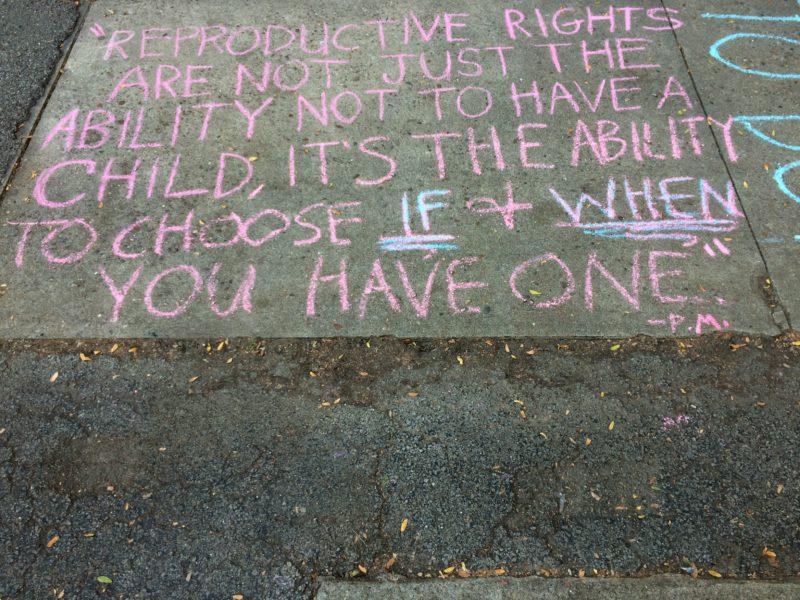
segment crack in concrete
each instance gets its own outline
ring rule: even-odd
[[[732,185],[752,238],[757,249],[769,281],[774,281],[771,274],[762,246],[759,242],[754,230],[751,220],[744,205],[743,201],[730,167],[724,156],[720,142],[709,121],[709,114],[693,74],[683,47],[680,43],[672,17],[663,0],[659,0],[667,18],[674,40],[691,83],[705,117],[705,122],[717,148],[718,154]],[[793,330],[790,316],[777,293],[773,291],[772,296],[776,303],[770,306],[769,299],[765,298],[767,305],[770,309],[770,316],[776,326],[782,333]],[[782,312],[783,318],[775,317],[775,307]]]

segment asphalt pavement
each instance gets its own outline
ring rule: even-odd
[[[156,342],[13,342],[0,345],[4,392],[0,410],[0,496],[2,559],[0,597],[42,598],[65,589],[67,597],[172,598],[309,598],[321,576],[352,580],[399,576],[413,578],[507,575],[615,577],[674,573],[690,578],[786,579],[800,571],[800,388],[800,348],[789,339],[737,338],[700,340],[558,341],[525,340],[409,341],[381,337],[369,340]]]
[[[54,67],[62,55],[64,43],[72,32],[77,21],[79,12],[79,3],[65,0],[1,0],[0,5],[0,107],[0,182],[4,179],[25,141],[26,127],[34,107],[41,99],[54,73]]]

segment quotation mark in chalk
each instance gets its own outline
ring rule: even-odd
[[[90,32],[96,37],[101,38],[105,36],[105,32],[103,28],[99,23],[96,23],[90,27]]]
[[[723,244],[718,238],[714,238],[712,241],[718,252],[728,257],[731,254],[730,249]],[[703,247],[705,252],[712,257],[716,257],[717,254],[711,244],[706,243]]]

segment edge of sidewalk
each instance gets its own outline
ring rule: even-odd
[[[30,106],[27,119],[23,122],[19,129],[18,136],[19,141],[17,149],[12,158],[5,173],[0,172],[0,201],[1,203],[14,178],[43,112],[62,73],[88,13],[93,1],[86,1],[78,3],[78,13],[72,31],[61,44],[62,50],[57,62],[53,65],[51,74],[42,87],[41,94]]]
[[[317,600],[497,600],[545,600],[567,598],[574,600],[622,599],[709,600],[794,600],[800,598],[800,580],[781,581],[707,580],[678,575],[660,575],[643,578],[585,578],[499,577],[453,580],[346,581],[330,578],[319,578],[320,586],[316,596]]]

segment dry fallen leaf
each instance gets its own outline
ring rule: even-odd
[[[400,532],[402,533],[406,531],[408,524],[408,518],[405,518],[401,523],[400,528]]]
[[[608,428],[610,432],[612,430],[613,430],[615,426],[615,422],[612,420],[609,424]]]
[[[56,381],[59,376],[59,372],[57,371],[53,373],[49,379],[50,382],[53,383]]]
[[[457,360],[460,365],[462,365],[464,364],[464,360],[461,356],[457,356]]]
[[[443,573],[448,574],[452,573],[455,569],[455,567],[453,566],[449,566],[444,569],[443,568]]]
[[[766,547],[764,547],[762,551],[762,556],[768,557],[771,558],[776,558],[776,553],[770,550]]]
[[[410,392],[408,392],[408,396],[413,398],[418,396],[419,395],[418,392],[414,391]]]
[[[358,568],[359,572],[360,572],[363,574],[367,574],[368,571],[366,567],[362,565],[359,564],[357,568]]]
[[[721,578],[722,576],[719,572],[713,569],[710,569],[708,572],[710,576],[717,578]]]
[[[91,362],[92,359],[88,356],[85,354],[81,352],[79,355],[79,357],[82,362]]]
[[[389,570],[394,564],[398,556],[394,553],[392,553],[392,556],[385,562],[384,566],[385,570]]]
[[[53,547],[59,540],[61,538],[57,535],[55,535],[47,542],[46,546],[48,549]]]

